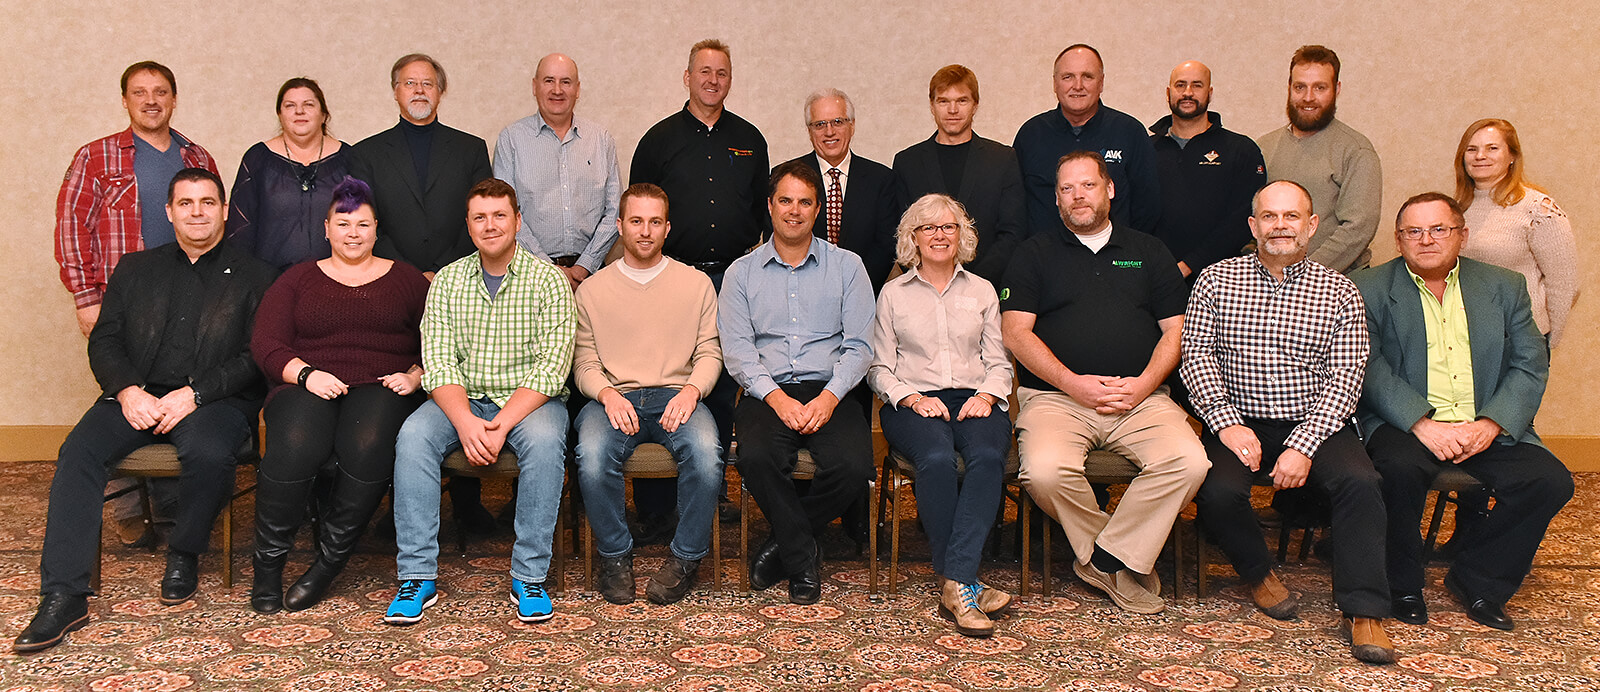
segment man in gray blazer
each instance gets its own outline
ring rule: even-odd
[[[1016,245],[1023,239],[1025,226],[1024,190],[1016,156],[1011,147],[973,134],[973,123],[979,100],[978,82],[973,71],[957,63],[938,70],[929,82],[930,109],[938,129],[933,136],[896,154],[892,166],[899,184],[899,209],[903,212],[911,203],[929,193],[947,194],[961,203],[974,222],[979,238],[976,258],[965,268],[998,286]]]
[[[1542,445],[1532,426],[1548,377],[1548,349],[1533,320],[1524,279],[1515,272],[1457,256],[1468,235],[1461,208],[1447,195],[1431,192],[1415,196],[1403,203],[1396,222],[1396,242],[1402,257],[1352,276],[1364,298],[1372,347],[1359,411],[1370,455],[1382,477],[1388,517],[1387,565],[1395,618],[1417,625],[1428,621],[1422,592],[1425,581],[1419,525],[1429,487],[1444,466],[1453,463],[1491,488],[1497,503],[1484,519],[1469,528],[1444,583],[1475,622],[1507,631],[1514,625],[1503,609],[1525,578],[1550,521],[1574,495],[1571,473]]]

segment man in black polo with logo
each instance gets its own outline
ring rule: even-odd
[[[1238,256],[1251,237],[1248,225],[1253,194],[1268,182],[1260,148],[1248,137],[1222,128],[1221,116],[1208,110],[1212,90],[1211,69],[1197,61],[1187,61],[1173,68],[1166,93],[1171,114],[1150,127],[1160,185],[1162,211],[1159,222],[1148,231],[1165,243],[1178,260],[1179,271],[1192,283],[1202,269],[1227,257]]]
[[[1127,611],[1154,615],[1165,607],[1153,566],[1177,514],[1196,493],[1210,466],[1202,446],[1164,382],[1178,365],[1187,292],[1172,256],[1158,239],[1109,220],[1111,201],[1117,192],[1098,153],[1082,150],[1059,159],[1056,195],[1061,228],[1044,228],[1021,245],[1011,261],[1000,293],[1003,340],[1020,365],[1017,421],[1022,481],[1037,504],[1062,526],[1076,554],[1075,572]],[[1140,468],[1112,515],[1102,509],[1084,472],[1087,453],[1100,447],[1121,454]]]
[[[767,142],[756,127],[723,107],[733,82],[730,48],[720,40],[706,39],[692,46],[683,80],[690,96],[682,109],[653,125],[638,142],[630,168],[630,184],[651,183],[660,186],[672,201],[668,216],[672,229],[665,242],[665,255],[706,272],[719,292],[724,272],[730,263],[760,243],[764,230],[770,227],[766,207],[769,164]],[[671,514],[677,503],[674,495],[658,490],[647,490],[640,499],[639,488],[675,488],[673,481],[634,481],[642,526],[656,525],[641,542],[671,536]],[[731,448],[733,409],[737,386],[725,373],[703,401],[716,422],[723,451]]]

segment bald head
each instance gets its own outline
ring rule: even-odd
[[[574,60],[565,54],[551,53],[538,62],[533,80],[533,89],[541,118],[554,127],[563,127],[570,122],[579,94],[578,68]]]
[[[1171,73],[1167,90],[1169,109],[1175,120],[1193,121],[1204,117],[1209,107],[1212,91],[1212,80],[1210,68],[1198,61],[1186,61],[1175,67]]]

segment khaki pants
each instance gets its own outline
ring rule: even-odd
[[[1163,386],[1130,411],[1119,414],[1099,414],[1063,393],[1020,387],[1017,392],[1020,410],[1017,422],[1021,460],[1020,478],[1037,504],[1063,527],[1080,563],[1088,563],[1096,545],[1120,559],[1128,568],[1143,574],[1151,573],[1177,514],[1192,499],[1211,467],[1203,447],[1188,423],[1186,413],[1171,399]],[[1083,470],[1088,452],[1101,448],[1122,455],[1142,469],[1123,495],[1113,516],[1101,510]]]

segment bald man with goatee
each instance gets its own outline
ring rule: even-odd
[[[1170,113],[1150,127],[1160,185],[1162,213],[1151,234],[1162,240],[1178,260],[1181,273],[1192,283],[1202,269],[1220,260],[1239,255],[1250,239],[1248,223],[1252,195],[1268,182],[1261,151],[1250,138],[1223,128],[1220,114],[1208,110],[1213,90],[1211,69],[1199,61],[1185,61],[1172,70],[1166,92]]]

